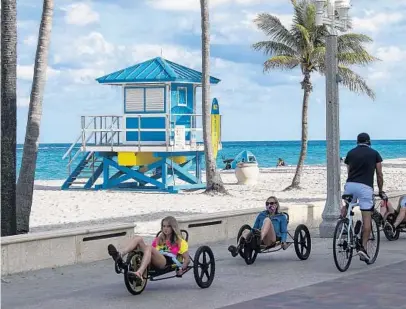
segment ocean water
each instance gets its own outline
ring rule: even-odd
[[[219,153],[217,160],[217,164],[218,168],[224,168],[222,157],[229,158],[235,157],[240,151],[247,150],[251,151],[256,157],[261,168],[274,167],[279,157],[284,158],[286,165],[296,165],[300,151],[300,141],[259,141],[253,142],[245,141],[235,142],[222,142],[223,148]],[[68,171],[67,167],[68,159],[62,160],[62,156],[67,151],[71,144],[40,144],[36,172],[36,179],[41,180],[64,179],[68,176]],[[406,140],[381,140],[373,142],[372,146],[381,153],[384,160],[387,159],[402,158],[406,157]],[[326,164],[326,141],[310,141],[308,147],[308,152],[305,165],[321,165]],[[355,146],[355,141],[349,141],[341,140],[340,151],[343,158],[349,150]],[[19,170],[22,154],[23,145],[17,145],[17,173]],[[81,159],[80,155],[77,161]]]

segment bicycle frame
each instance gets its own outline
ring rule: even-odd
[[[351,230],[351,234],[353,235],[352,239],[350,239],[350,233],[347,233],[347,242],[352,248],[356,248],[356,245],[354,241],[356,237],[355,235],[354,228],[353,220],[354,214],[353,210],[355,207],[359,207],[359,203],[358,201],[354,203],[346,201],[345,199],[345,206],[347,209],[346,219],[348,220],[348,229]],[[374,194],[373,201],[374,209],[375,211],[375,207],[376,201],[375,196]],[[343,232],[344,227],[344,225],[343,228],[340,233],[340,240]]]
[[[355,206],[356,207],[359,206],[358,202],[356,203],[351,203],[347,201],[346,200],[346,204],[347,212],[346,219],[348,220],[347,235],[347,243],[351,248],[355,248],[354,239],[355,234],[354,231],[353,218],[354,214],[353,210]],[[345,226],[343,223],[343,226],[339,236],[341,240],[342,234]]]

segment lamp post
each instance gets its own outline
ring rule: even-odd
[[[341,201],[341,186],[340,145],[339,112],[339,90],[338,84],[340,80],[338,73],[337,50],[337,31],[346,31],[348,28],[348,14],[350,7],[349,1],[339,0],[314,0],[316,7],[316,26],[326,25],[329,31],[326,41],[326,130],[327,152],[327,197],[324,209],[322,215],[322,222],[319,228],[320,237],[327,238],[333,237],[335,226],[340,213]]]

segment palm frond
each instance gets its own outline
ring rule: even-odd
[[[317,26],[315,24],[316,8],[315,6],[311,1],[307,0],[302,0],[298,2],[294,1],[292,2],[294,10],[293,19],[293,24],[299,24],[310,30]]]
[[[304,23],[303,25],[312,32],[317,27],[316,24],[316,8],[314,4],[310,3],[306,4],[306,5],[304,13],[305,13],[304,19]]]
[[[288,70],[300,67],[303,73],[317,71],[324,76],[326,72],[326,65],[325,61],[326,53],[326,38],[328,34],[328,30],[326,26],[315,26],[315,16],[316,12],[313,0],[290,0],[293,7],[293,22],[291,28],[288,30],[283,26],[277,17],[265,13],[259,14],[255,21],[259,29],[263,31],[268,37],[268,41],[264,41],[253,44],[253,49],[263,51],[270,57],[264,64],[264,71],[269,71],[275,69]],[[364,45],[373,41],[369,36],[362,34],[348,33],[343,35],[338,36],[338,55],[339,72],[343,81],[343,85],[352,91],[365,94],[375,100],[375,94],[362,77],[349,68],[356,65],[365,66],[380,59],[370,55]]]
[[[307,0],[303,0],[299,2],[294,6],[293,24],[290,31],[295,38],[300,44],[302,48],[303,53],[309,54],[315,45],[316,46],[323,44],[323,39],[326,33],[326,27],[322,27],[316,26],[315,21],[316,12],[315,5]]]
[[[275,69],[286,70],[290,70],[298,66],[300,62],[298,58],[287,55],[278,55],[280,56],[275,56],[265,61],[264,66],[264,71],[267,71]]]
[[[268,56],[275,56],[283,54],[286,55],[295,56],[297,52],[297,51],[290,47],[282,43],[280,43],[272,41],[262,41],[256,43],[252,45],[253,49],[257,51],[264,51],[264,53]]]
[[[296,1],[291,1],[293,6],[294,12],[292,20],[294,25],[298,24],[303,25],[305,24],[304,12],[305,8],[303,5],[303,1],[300,1],[299,3]]]
[[[369,87],[364,79],[359,75],[347,67],[340,65],[339,64],[338,69],[339,74],[342,79],[342,84],[346,87],[351,91],[354,92],[368,95],[372,100],[375,100],[376,96],[373,90]]]
[[[343,65],[345,66],[352,65],[356,65],[365,66],[373,62],[378,61],[379,61],[379,59],[371,55],[366,51],[364,50],[365,51],[356,52],[352,52],[340,53],[337,55],[338,61],[338,63]]]
[[[349,33],[348,33],[343,35],[339,35],[337,39],[338,48],[338,52],[340,53],[351,52],[361,52],[365,50],[364,46],[362,46],[366,43],[370,43],[374,40],[368,36],[363,34]]]
[[[311,64],[309,68],[311,71],[314,70],[318,70],[320,66],[323,66],[325,62],[326,47],[324,46],[319,46],[315,48],[314,48],[310,55],[310,60]]]
[[[254,20],[255,23],[260,30],[261,30],[273,41],[284,44],[294,49],[298,45],[295,39],[292,35],[280,21],[277,17],[267,13],[260,13]]]
[[[302,25],[298,24],[295,24],[294,26],[297,30],[300,37],[300,44],[302,48],[301,49],[303,52],[304,50],[306,54],[309,54],[313,48],[313,45],[311,41],[310,35],[308,29]]]

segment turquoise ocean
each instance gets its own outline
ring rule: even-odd
[[[251,151],[257,158],[260,168],[264,168],[275,167],[278,158],[280,157],[284,159],[287,165],[296,165],[300,151],[300,141],[238,141],[234,142],[222,142],[223,148],[219,153],[217,160],[217,165],[220,169],[225,168],[221,158],[234,158],[240,151],[247,150]],[[72,144],[52,143],[54,144],[40,144],[37,164],[36,175],[36,180],[47,180],[64,179],[68,176],[67,159],[62,160],[62,157]],[[372,142],[372,146],[381,153],[383,159],[406,158],[406,140],[378,140]],[[307,165],[326,165],[326,141],[309,141],[307,157],[305,163]],[[349,150],[355,146],[355,140],[350,141],[345,140],[341,141],[340,150],[341,156],[344,157]],[[23,145],[17,145],[17,171],[18,173],[22,155]]]

